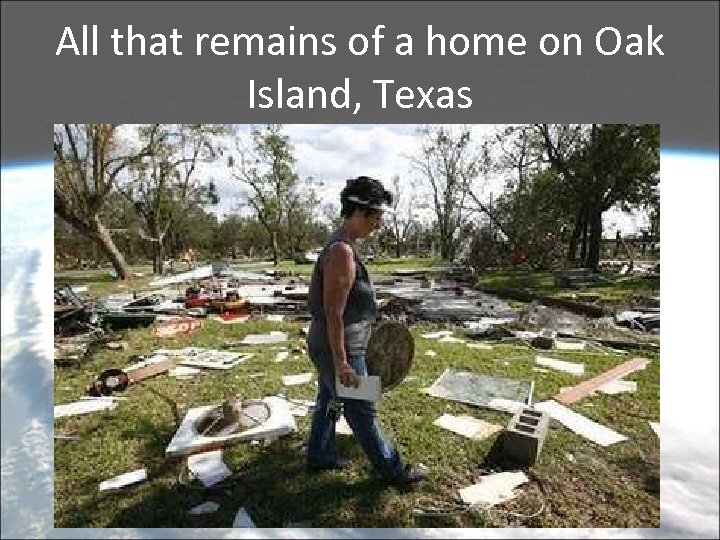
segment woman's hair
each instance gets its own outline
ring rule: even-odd
[[[351,216],[357,209],[362,210],[366,216],[378,211],[371,206],[383,206],[392,204],[392,195],[382,184],[379,180],[365,176],[359,177],[347,180],[345,188],[341,191],[341,216],[346,218]],[[356,201],[363,201],[368,204],[363,204]]]

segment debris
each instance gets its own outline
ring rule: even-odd
[[[509,413],[513,414],[527,406],[527,403],[520,402],[501,398],[493,398],[488,402],[487,407],[491,409]]]
[[[230,433],[217,436],[205,436],[200,434],[197,428],[207,418],[208,414],[216,410],[219,406],[213,405],[194,408],[189,410],[165,451],[166,457],[177,457],[214,450],[242,442],[247,442],[258,439],[265,439],[283,436],[296,430],[296,424],[293,417],[290,413],[288,402],[281,398],[270,396],[258,401],[252,401],[248,404],[243,404],[243,411],[249,411],[241,415],[243,421],[247,420],[251,427],[234,433],[229,429]],[[243,422],[239,422],[238,429],[244,428]],[[266,408],[269,412],[263,413]]]
[[[187,366],[177,366],[168,372],[169,375],[180,379],[190,378],[202,372],[200,371],[202,370]]]
[[[359,377],[360,383],[357,388],[345,386],[336,378],[336,388],[337,396],[341,398],[354,399],[366,401],[377,402],[380,398],[381,383],[380,376],[371,376],[363,376]]]
[[[462,371],[457,371],[451,368],[447,368],[428,390],[429,395],[479,406],[486,407],[494,399],[500,398],[512,401],[527,403],[531,389],[531,381],[519,381]]]
[[[312,379],[312,373],[310,372],[296,375],[290,375],[282,376],[282,382],[284,386],[291,386],[305,384],[309,383]]]
[[[129,344],[128,343],[124,341],[119,341],[121,342],[109,342],[105,344],[105,347],[110,350],[124,350],[128,348]]]
[[[483,476],[479,483],[470,486],[459,490],[460,496],[465,503],[475,505],[480,505],[488,507],[510,500],[516,496],[514,489],[519,486],[528,482],[528,477],[522,472],[502,472]]]
[[[585,350],[587,343],[584,341],[575,341],[563,340],[555,339],[555,348],[559,350]]]
[[[188,456],[187,464],[192,476],[199,479],[205,487],[210,487],[220,482],[233,474],[222,460],[222,450],[215,450],[213,451],[196,454]]]
[[[503,433],[502,440],[504,455],[516,465],[523,467],[531,467],[538,461],[548,429],[550,418],[549,414],[529,408],[516,411]]]
[[[438,340],[439,342],[454,343],[465,343],[465,340],[451,336],[444,336]]]
[[[266,320],[271,321],[277,322],[281,322],[284,321],[284,315],[280,314],[269,314],[267,315],[266,316]]]
[[[533,367],[532,370],[536,372],[545,373],[549,373],[549,370],[547,369],[535,367]]]
[[[270,344],[281,343],[287,341],[289,335],[285,332],[279,331],[272,331],[266,334],[249,334],[239,343],[246,345],[255,345]]]
[[[626,440],[626,437],[571,410],[555,401],[549,400],[535,405],[536,409],[547,413],[554,419],[559,422],[572,431],[602,446],[606,446]]]
[[[196,332],[202,327],[202,323],[200,319],[189,317],[185,317],[181,318],[177,318],[156,323],[152,330],[152,336],[163,338],[174,337],[180,335],[188,335]]]
[[[241,507],[236,514],[233,523],[232,527],[237,528],[255,528],[256,526],[247,512],[244,507]]]
[[[167,277],[154,280],[149,283],[149,287],[163,287],[169,285],[211,277],[213,274],[213,268],[211,264],[188,272],[186,272]]]
[[[659,438],[660,436],[660,423],[658,422],[650,422],[651,421],[648,422],[651,428]]]
[[[220,507],[218,503],[211,501],[207,501],[196,506],[189,510],[188,514],[194,515],[198,515],[216,512]]]
[[[481,343],[466,343],[467,347],[475,349],[486,350],[493,350],[493,346],[489,344]]]
[[[203,368],[227,370],[253,357],[253,353],[245,353],[245,354],[209,349],[195,348],[191,347],[179,351],[177,363],[183,365]]]
[[[430,357],[434,357],[438,354],[436,352],[432,350],[429,350],[425,352],[425,355]]]
[[[569,461],[574,463],[576,461],[574,456],[573,455],[569,453],[565,453],[565,458]]]
[[[494,434],[502,429],[501,427],[483,420],[474,418],[466,415],[458,416],[444,414],[432,423],[437,426],[471,439],[480,440]]]
[[[594,392],[602,386],[614,380],[616,380],[636,371],[644,369],[650,361],[648,358],[634,358],[612,369],[556,395],[555,399],[561,403],[568,405],[573,403]]]
[[[546,367],[552,368],[561,371],[575,375],[581,375],[585,373],[584,364],[574,363],[541,356],[537,355],[536,358],[536,364]]]
[[[535,348],[544,349],[548,350],[553,348],[555,344],[555,340],[557,332],[549,330],[543,330],[536,337],[531,340],[531,346]]]
[[[230,312],[221,314],[221,316],[213,316],[211,319],[222,324],[234,324],[245,323],[250,319],[250,315]]]
[[[54,406],[54,417],[55,419],[69,416],[86,414],[103,410],[111,410],[117,407],[117,402],[110,400],[83,400]]]
[[[439,331],[431,333],[426,333],[421,335],[421,337],[428,339],[437,339],[446,336],[452,336],[454,331],[444,330],[443,331]]]
[[[634,393],[637,389],[637,382],[633,381],[619,380],[615,380],[605,384],[599,388],[599,391],[605,394],[612,395],[623,393]]]
[[[277,363],[283,362],[284,360],[288,358],[289,354],[290,354],[289,351],[281,351],[277,353],[277,354],[274,361]]]
[[[313,409],[315,405],[315,401],[309,400],[295,400],[291,399],[288,400],[291,414],[294,416],[305,417]]]
[[[336,433],[343,435],[352,436],[353,434],[352,429],[347,422],[344,416],[341,416],[339,420],[336,423]]]
[[[113,478],[101,482],[99,486],[99,490],[102,491],[120,488],[143,481],[147,479],[147,469],[143,468],[137,470],[122,474]]]

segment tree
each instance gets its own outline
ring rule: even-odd
[[[278,264],[280,252],[280,238],[288,210],[296,193],[294,189],[299,178],[294,168],[295,159],[288,137],[282,133],[282,125],[269,125],[262,129],[253,128],[251,135],[252,145],[249,150],[238,147],[240,162],[237,166],[231,160],[230,167],[232,176],[250,188],[247,201],[257,218],[266,230],[270,238],[273,262],[274,266]]]
[[[458,132],[446,127],[425,127],[421,132],[421,152],[410,160],[412,167],[421,174],[431,187],[431,194],[437,222],[440,246],[440,255],[443,260],[453,260],[459,241],[458,232],[467,219],[468,210],[465,204],[470,187],[480,171],[480,156],[471,145],[471,135],[469,129],[462,129]]]
[[[397,174],[391,179],[393,201],[392,206],[393,212],[387,217],[386,226],[391,232],[394,240],[395,252],[395,257],[400,258],[402,254],[404,245],[413,226],[415,220],[414,213],[415,199],[412,197],[404,198],[400,186],[400,179]]]
[[[148,136],[143,145],[131,144],[124,140],[117,124],[63,124],[54,126],[54,166],[55,172],[54,195],[54,212],[82,235],[98,246],[112,264],[120,279],[130,279],[132,275],[123,255],[117,247],[101,218],[101,213],[119,175],[131,165],[152,154],[160,140],[157,125],[149,127]]]
[[[186,217],[190,207],[218,201],[212,179],[207,186],[197,180],[198,164],[214,161],[221,150],[213,141],[212,137],[224,133],[224,126],[209,124],[165,124],[158,127],[140,126],[138,133],[141,140],[146,141],[155,131],[160,133],[160,142],[156,144],[153,153],[131,164],[129,177],[118,183],[120,191],[133,203],[138,219],[138,233],[152,245],[154,273],[162,273],[165,256],[165,238],[171,226]]]
[[[594,124],[590,126],[551,126],[543,124],[537,127],[542,135],[548,160],[558,173],[558,179],[564,183],[563,196],[569,197],[576,214],[575,227],[570,241],[569,260],[573,260],[579,234],[583,234],[583,249],[581,254],[585,267],[592,269],[598,269],[602,239],[602,214],[616,205],[626,211],[646,206],[653,203],[659,181],[659,129],[658,125]]]

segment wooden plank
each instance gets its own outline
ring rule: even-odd
[[[637,357],[615,367],[610,370],[559,393],[554,398],[562,404],[569,405],[596,391],[602,386],[610,382],[621,378],[631,373],[644,369],[650,361],[649,359]]]

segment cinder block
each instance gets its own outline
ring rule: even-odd
[[[529,408],[524,408],[514,414],[503,434],[503,455],[509,460],[523,467],[529,467],[537,463],[548,429],[550,416],[546,413]]]

